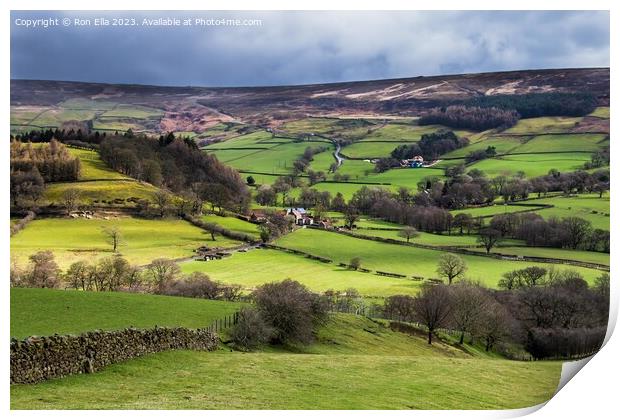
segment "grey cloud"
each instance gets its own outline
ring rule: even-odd
[[[588,11],[504,12],[266,12],[132,12],[135,18],[167,16],[190,17],[261,18],[264,24],[259,27],[129,28],[69,28],[25,29],[14,25],[15,18],[98,16],[130,16],[129,12],[14,12],[12,16],[11,39],[11,78],[72,80],[170,85],[236,86],[311,83],[457,73],[535,68],[609,66],[609,13]]]

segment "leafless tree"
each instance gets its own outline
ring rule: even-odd
[[[428,344],[432,344],[432,337],[436,329],[448,326],[449,320],[452,310],[451,295],[448,286],[442,285],[429,285],[423,287],[414,300],[413,305],[413,310],[417,319],[427,327],[428,331]]]
[[[419,236],[419,234],[417,230],[413,227],[409,226],[406,226],[397,233],[401,237],[406,238],[407,242],[409,243],[411,238],[414,238]]]
[[[512,324],[512,317],[505,307],[493,300],[488,306],[486,311],[483,312],[479,328],[478,327],[479,335],[485,343],[485,351],[491,350],[496,343],[509,336]]]
[[[484,315],[489,309],[492,299],[483,288],[478,285],[466,281],[462,281],[455,284],[451,290],[452,294],[452,319],[455,328],[461,331],[459,343],[463,345],[465,334],[468,333],[473,337],[479,328]]]
[[[448,284],[452,284],[453,280],[458,277],[463,275],[467,270],[467,266],[464,260],[460,256],[450,253],[445,253],[440,256],[438,263],[437,272],[440,276],[448,278]]]
[[[151,264],[146,268],[149,274],[156,293],[163,294],[171,283],[173,282],[180,273],[180,268],[174,261],[164,258],[160,258],[152,261]]]
[[[153,200],[155,204],[159,211],[159,215],[162,219],[165,216],[172,201],[172,196],[166,191],[161,189],[156,191],[153,195]]]
[[[500,242],[501,238],[501,232],[495,229],[489,228],[484,228],[479,231],[478,243],[482,244],[485,248],[488,254],[492,248]]]
[[[78,202],[80,198],[80,191],[74,188],[67,188],[63,193],[62,198],[63,202],[63,206],[65,210],[67,215],[76,210],[78,206]]]
[[[113,252],[116,253],[119,247],[125,243],[121,232],[118,226],[112,226],[108,227],[103,227],[101,232],[105,235],[108,242],[112,247]]]

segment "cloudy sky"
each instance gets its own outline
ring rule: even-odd
[[[609,66],[609,14],[605,12],[450,12],[143,12],[15,12],[11,13],[11,77],[16,78],[166,85],[223,86],[246,86],[311,83],[537,68],[586,67]],[[261,19],[261,26],[196,26],[195,18],[212,19]],[[144,20],[161,18],[191,19],[193,25],[176,27],[144,26]],[[136,26],[94,26],[96,17],[110,19],[123,17],[136,19]],[[24,26],[25,19],[58,18],[59,26],[28,28]],[[90,26],[75,26],[75,18],[90,19]],[[69,18],[69,26],[63,26],[63,18]]]

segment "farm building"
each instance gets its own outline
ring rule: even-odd
[[[314,220],[310,214],[308,214],[304,208],[287,208],[286,211],[286,215],[292,215],[295,219],[295,224],[300,226],[311,225],[314,223]]]
[[[423,157],[418,155],[416,156],[415,156],[411,159],[406,159],[401,161],[401,167],[403,167],[418,168],[423,167],[424,161]]]

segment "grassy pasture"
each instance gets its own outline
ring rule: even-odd
[[[521,171],[525,172],[526,176],[531,177],[545,175],[552,169],[556,169],[562,172],[568,172],[577,170],[582,168],[584,163],[589,161],[591,156],[590,153],[551,153],[547,154],[531,154],[504,156],[499,158],[487,159],[472,164],[469,169],[477,168],[483,171],[490,177],[494,177],[500,175],[511,175]]]
[[[594,228],[609,230],[610,224],[610,199],[608,195],[601,198],[596,194],[580,194],[582,195],[568,197],[560,196],[551,197],[532,200],[527,202],[545,204],[551,204],[555,207],[537,211],[537,213],[546,218],[553,217],[580,217],[590,221]]]
[[[22,338],[30,335],[75,334],[96,329],[115,330],[128,327],[149,328],[156,326],[184,326],[190,328],[199,328],[207,326],[213,321],[231,313],[239,308],[239,303],[143,294],[116,292],[88,292],[68,290],[11,288],[10,294],[11,308],[10,333],[12,337]]]
[[[555,258],[580,261],[592,263],[596,264],[609,265],[610,261],[610,254],[577,250],[551,248],[537,247],[528,247],[524,246],[520,247],[512,247],[508,246],[499,248],[495,251],[502,253],[523,256],[527,256],[547,258]],[[482,247],[480,250],[483,251]]]
[[[569,132],[575,128],[577,123],[581,121],[583,117],[538,117],[534,118],[522,119],[514,126],[504,131],[504,133],[511,134],[519,134],[546,133]]]
[[[348,263],[353,257],[360,257],[362,267],[371,269],[410,275],[418,275],[426,277],[437,277],[436,270],[437,262],[442,252],[393,244],[386,244],[373,241],[354,238],[334,233],[309,229],[300,229],[277,240],[276,244],[332,259],[335,263],[342,262]],[[477,280],[490,287],[495,287],[502,274],[508,271],[534,265],[544,265],[529,262],[511,261],[502,261],[487,257],[462,255],[469,268],[467,273],[468,277]],[[570,267],[581,273],[587,281],[591,282],[600,275],[599,271],[577,267]]]
[[[339,267],[335,264],[326,264],[289,253],[273,250],[258,249],[249,251],[245,253],[234,253],[232,257],[208,262],[200,261],[185,262],[181,264],[182,271],[186,273],[197,271],[206,273],[213,279],[230,284],[239,284],[250,289],[266,283],[281,281],[287,278],[291,278],[304,284],[313,291],[322,292],[330,289],[337,290],[344,290],[351,287],[355,288],[364,296],[387,296],[395,294],[414,294],[419,288],[420,283],[412,280],[383,277],[368,273],[358,272]]]
[[[77,375],[33,385],[11,385],[11,408],[16,409],[123,408],[143,409],[186,408],[207,409],[244,408],[332,409],[513,408],[538,404],[551,397],[557,385],[561,362],[523,363],[494,358],[494,354],[471,355],[438,341],[428,347],[424,338],[392,331],[383,323],[352,315],[336,314],[318,330],[317,341],[307,346],[267,347],[257,353],[232,352],[228,349],[212,352],[176,351],[153,354],[110,366],[92,375]],[[117,329],[132,326],[147,328],[155,325],[200,327],[236,310],[240,304],[226,302],[136,294],[68,291],[37,289],[11,289],[11,335],[19,337],[36,334],[75,333],[95,329]],[[472,381],[478,385],[473,389],[467,385]],[[34,304],[39,308],[36,312],[29,310]]]
[[[597,117],[605,119],[609,119],[610,117],[610,108],[608,107],[598,107],[590,114],[588,115],[592,116]]]
[[[203,221],[211,223],[215,223],[232,231],[244,233],[251,235],[258,239],[259,233],[258,225],[230,216],[220,216],[212,214],[208,214],[201,217]]]
[[[31,121],[31,124],[39,126],[50,127],[60,127],[63,122],[74,120],[81,121],[85,121],[93,119],[95,116],[95,112],[91,110],[82,110],[61,108],[63,109],[49,109],[41,114]]]
[[[80,191],[80,201],[83,203],[100,203],[104,201],[112,201],[116,199],[125,200],[129,198],[150,199],[156,190],[152,185],[132,180],[125,180],[120,179],[108,181],[94,181],[55,183],[48,184],[45,189],[43,201],[44,204],[61,204],[63,192],[70,188]]]
[[[374,172],[375,165],[367,161],[359,160],[345,160],[342,165],[338,168],[337,172],[343,175],[349,175],[351,181],[359,181],[366,177],[368,173]]]
[[[374,158],[389,157],[392,151],[401,144],[406,144],[404,143],[380,142],[370,142],[360,141],[347,146],[342,149],[342,154],[352,158]]]
[[[105,112],[100,116],[107,118],[123,118],[146,119],[154,119],[161,118],[164,114],[162,110],[157,109],[144,106],[136,105],[119,105]]]
[[[42,112],[47,109],[43,107],[33,106],[11,106],[10,113],[10,124],[26,124],[30,122],[37,116]]]
[[[338,127],[338,118],[305,118],[300,120],[290,121],[285,123],[279,127],[283,131],[294,134],[311,133],[326,134],[331,132]]]
[[[100,158],[98,152],[94,151],[72,148],[67,148],[71,155],[80,158],[81,166],[80,181],[102,179],[110,180],[114,179],[121,180],[126,180],[130,178],[108,167]]]
[[[477,236],[473,235],[461,235],[457,234],[449,235],[440,235],[423,232],[420,232],[418,237],[409,239],[411,243],[417,243],[425,245],[442,246],[471,246],[477,244]],[[398,235],[398,231],[390,231],[368,230],[359,229],[356,233],[370,236],[374,236],[393,239],[406,242],[406,238],[401,237]],[[505,240],[501,245],[521,245],[523,241],[511,240]]]
[[[471,216],[475,217],[486,216],[490,216],[498,214],[502,214],[519,212],[527,210],[535,210],[539,207],[532,206],[528,206],[506,205],[499,203],[492,206],[479,207],[475,208],[469,208],[456,210],[452,210],[451,213],[454,215],[461,213],[473,215]]]
[[[93,122],[93,130],[114,131],[124,132],[130,129],[135,132],[139,132],[145,130],[137,121],[124,119],[110,118],[96,118]]]
[[[116,226],[121,231],[125,244],[120,247],[120,253],[133,264],[146,264],[159,257],[172,258],[191,257],[194,249],[202,245],[213,247],[224,247],[238,245],[235,241],[225,238],[220,235],[216,236],[216,241],[212,241],[209,234],[183,220],[149,220],[124,217],[110,220],[96,219],[71,219],[59,218],[37,219],[31,222],[28,227],[11,238],[11,256],[24,264],[29,256],[40,250],[52,250],[60,267],[65,269],[72,263],[79,260],[92,260],[101,257],[114,255],[101,229]]]
[[[327,191],[331,193],[333,198],[338,192],[342,193],[343,197],[347,200],[351,198],[355,192],[365,186],[364,184],[348,183],[322,182],[314,185],[310,187],[319,191]],[[291,191],[290,196],[293,197],[298,197],[301,191],[300,187]],[[384,186],[380,185],[366,185],[371,188],[374,187],[391,188],[387,185]]]
[[[395,189],[400,186],[404,186],[417,191],[417,184],[425,178],[428,177],[436,177],[443,178],[444,174],[443,170],[433,167],[429,168],[416,168],[392,169],[382,173],[373,173],[363,178],[362,181],[369,182],[390,183]]]
[[[111,101],[101,100],[95,100],[87,98],[72,98],[58,104],[58,107],[66,109],[90,110],[95,111],[101,111],[103,112],[111,109],[117,106],[119,104]]]
[[[315,171],[323,171],[328,174],[331,165],[336,162],[336,160],[333,153],[334,153],[335,149],[333,145],[330,145],[328,150],[314,155],[312,160],[310,164],[310,168]]]
[[[211,151],[212,150],[229,149],[253,147],[254,148],[261,148],[268,149],[279,143],[288,143],[292,141],[290,139],[276,138],[272,138],[272,134],[265,131],[258,131],[256,132],[232,138],[228,140],[208,145],[203,150]]]
[[[524,153],[551,152],[572,152],[576,151],[585,152],[593,152],[600,149],[605,145],[609,145],[608,141],[602,142],[606,135],[600,134],[569,134],[565,135],[541,135],[535,137],[513,150],[512,152]]]
[[[219,150],[212,152],[217,156],[219,160],[239,170],[273,173],[286,173],[291,172],[293,166],[293,162],[303,155],[306,148],[315,146],[317,143],[299,142],[301,143],[288,142],[277,144],[264,150]]]
[[[519,147],[525,141],[525,137],[514,137],[491,137],[485,138],[475,143],[473,143],[463,148],[457,149],[442,156],[446,158],[453,158],[466,157],[469,153],[480,150],[485,150],[489,147],[495,147],[496,153],[500,154],[507,153]]]
[[[176,351],[154,354],[112,366],[92,375],[79,375],[35,385],[11,386],[11,409],[101,409],[105,408],[126,409],[494,409],[518,408],[539,404],[551,398],[558,384],[561,368],[561,362],[538,362],[534,363],[484,359],[406,356],[344,355],[336,357],[332,355],[241,353],[219,353]]]

